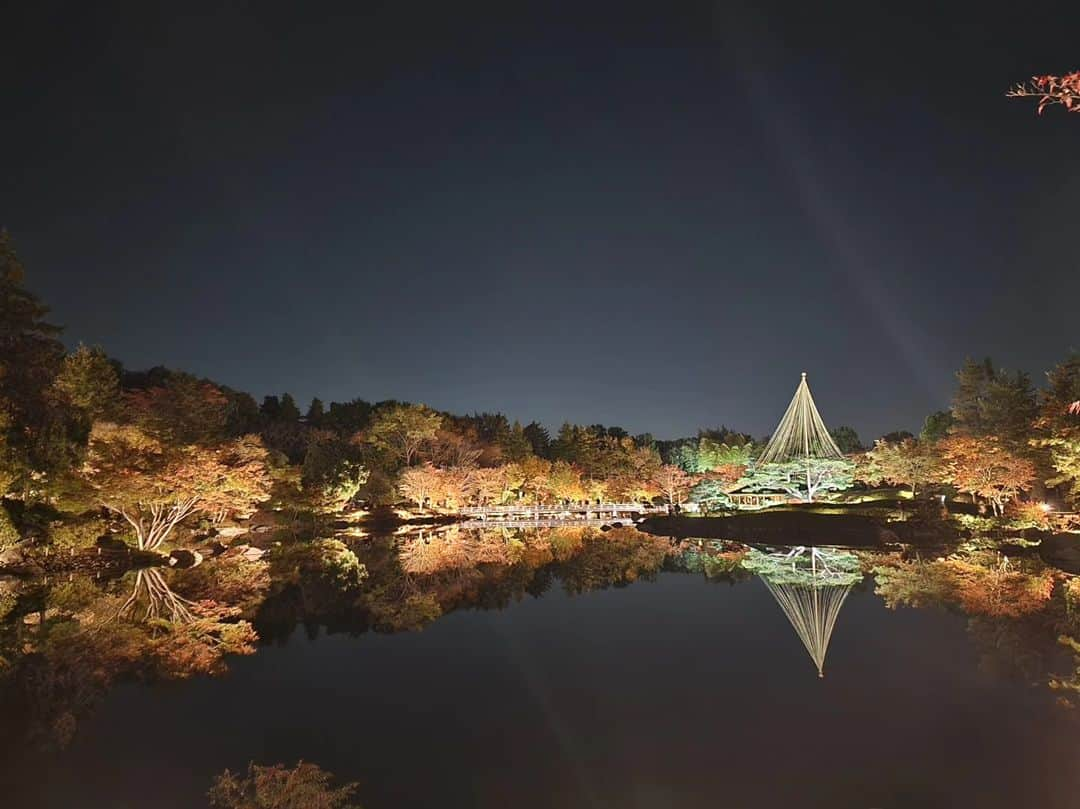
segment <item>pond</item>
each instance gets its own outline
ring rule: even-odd
[[[0,775],[6,807],[198,807],[215,773],[260,763],[311,761],[360,786],[358,796],[366,809],[441,807],[883,807],[1074,807],[1080,804],[1080,724],[1046,684],[1044,668],[1059,664],[1053,632],[1035,642],[1033,615],[994,618],[938,602],[904,596],[896,578],[883,593],[866,556],[839,551],[750,550],[727,543],[673,542],[628,531],[560,544],[548,534],[479,539],[517,548],[517,555],[500,561],[434,561],[408,543],[438,546],[441,539],[369,541],[359,552],[371,574],[361,587],[412,605],[401,612],[359,597],[340,604],[308,587],[273,588],[253,618],[262,640],[255,654],[230,657],[223,676],[118,679],[79,715],[78,728],[63,747],[41,750],[9,739]]]

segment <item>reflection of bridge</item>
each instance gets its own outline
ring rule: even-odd
[[[638,515],[656,512],[657,508],[648,504],[628,502],[630,503],[567,503],[552,505],[528,504],[515,504],[464,508],[460,510],[460,515],[477,520],[521,521],[600,520],[622,516]]]
[[[510,518],[493,520],[473,519],[460,523],[461,527],[476,529],[512,528],[517,529],[552,528],[561,528],[570,525],[574,527],[599,527],[613,523],[613,517],[592,517],[586,518],[582,516],[536,518],[524,518],[515,516]]]

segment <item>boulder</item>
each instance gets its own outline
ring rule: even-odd
[[[173,567],[182,568],[189,568],[198,566],[202,562],[203,558],[202,554],[197,551],[182,549],[175,549],[170,554],[168,558],[168,564]]]
[[[27,564],[28,558],[24,550],[18,546],[13,546],[0,552],[0,569],[7,568],[15,569],[22,568]]]
[[[1043,561],[1050,565],[1066,572],[1075,574],[1080,573],[1080,535],[1063,533],[1044,537],[1039,546],[1039,554]]]

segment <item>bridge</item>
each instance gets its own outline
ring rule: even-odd
[[[459,515],[478,521],[502,521],[519,523],[525,521],[551,523],[573,520],[599,521],[652,513],[664,510],[648,504],[627,502],[628,503],[567,503],[551,505],[531,504],[516,504],[462,508]]]

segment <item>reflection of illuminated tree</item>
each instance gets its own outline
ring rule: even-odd
[[[198,606],[195,603],[174,593],[166,583],[161,571],[155,568],[137,570],[132,592],[118,612],[119,617],[130,618],[135,617],[144,603],[146,608],[141,615],[141,620],[166,620],[178,623],[188,623],[196,619],[189,608]]]
[[[828,648],[839,612],[851,589],[862,577],[858,558],[850,552],[830,549],[798,547],[786,552],[765,553],[752,548],[742,565],[758,574],[778,603],[810,655],[821,678]]]

